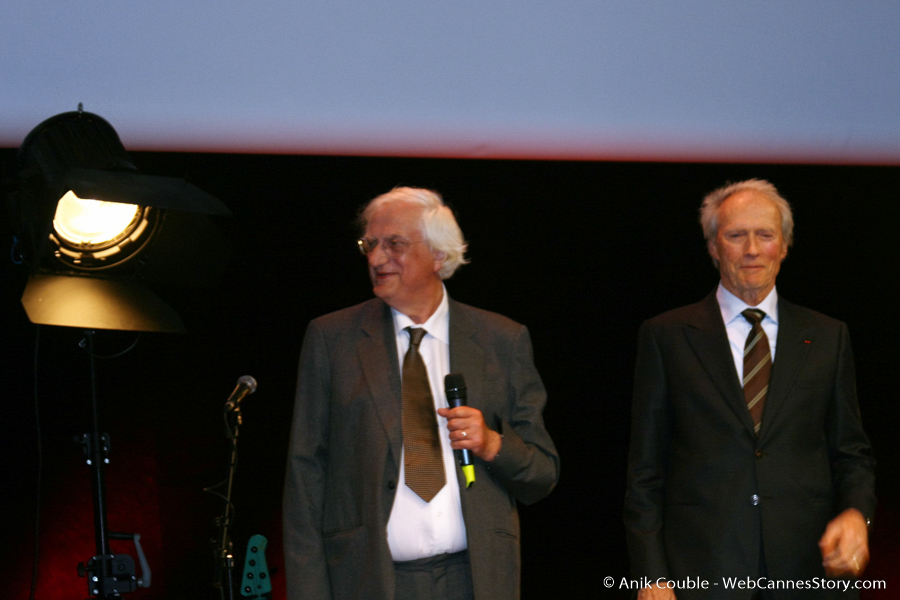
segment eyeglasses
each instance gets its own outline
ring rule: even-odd
[[[408,247],[413,244],[424,243],[424,240],[413,242],[403,239],[399,239],[395,237],[391,237],[384,240],[379,240],[376,238],[359,238],[357,242],[360,253],[367,257],[371,253],[381,244],[382,248],[390,257],[395,258],[403,255]]]

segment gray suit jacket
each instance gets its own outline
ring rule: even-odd
[[[394,593],[393,564],[385,533],[398,481],[402,443],[401,418],[401,380],[390,308],[381,300],[375,299],[313,320],[308,327],[302,348],[284,495],[283,522],[288,595],[291,600],[392,600]],[[547,395],[533,363],[528,329],[504,317],[449,300],[450,329],[450,370],[466,376],[469,405],[482,411],[488,425],[504,435],[501,453],[490,465],[475,459],[476,484],[465,490],[463,473],[458,474],[476,600],[514,600],[520,596],[519,524],[515,502],[533,503],[548,494],[557,482],[559,466],[556,450],[544,427],[542,413]]]
[[[679,598],[749,598],[754,590],[724,590],[722,577],[757,578],[762,547],[770,580],[808,581],[825,576],[817,543],[831,517],[851,506],[870,517],[874,511],[874,460],[859,418],[852,352],[845,324],[779,298],[779,327],[776,354],[758,440],[737,376],[715,293],[699,303],[671,311],[645,322],[641,328],[635,380],[625,516],[629,553],[635,577],[682,579],[700,577],[710,581],[710,590],[675,590]],[[775,598],[822,596],[822,589],[801,593],[778,591]]]

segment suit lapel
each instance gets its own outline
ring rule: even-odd
[[[789,302],[779,299],[779,319],[775,360],[772,368],[768,393],[762,418],[761,435],[765,437],[781,408],[785,403],[801,368],[806,361],[813,339],[814,328]]]
[[[689,343],[709,377],[737,417],[752,434],[754,428],[752,419],[748,411],[742,388],[738,379],[724,324],[714,291],[698,305],[694,314],[685,327],[685,334]]]
[[[364,334],[361,339],[358,348],[358,356],[368,385],[371,398],[380,417],[388,437],[392,452],[398,461],[402,451],[401,388],[401,377],[393,321],[389,307],[381,301],[371,303],[372,309],[362,319],[361,328]]]

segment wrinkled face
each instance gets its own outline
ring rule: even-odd
[[[765,195],[753,190],[746,190],[734,194],[724,201],[718,211],[718,229],[716,237],[708,246],[710,254],[718,260],[721,280],[725,288],[749,304],[754,306],[773,290],[782,260],[787,256],[787,245],[782,235],[782,220],[777,205]]]
[[[442,254],[433,252],[425,241],[421,229],[422,207],[404,201],[394,201],[382,205],[372,214],[363,237],[370,241],[378,240],[377,246],[367,255],[369,272],[374,294],[385,301],[388,305],[406,314],[409,308],[431,300],[443,283],[438,274],[444,259]]]

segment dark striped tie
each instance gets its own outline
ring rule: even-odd
[[[436,412],[425,365],[419,350],[420,342],[427,332],[422,328],[406,328],[411,338],[409,348],[404,358],[402,373],[402,420],[405,475],[406,485],[428,503],[445,486],[445,477],[441,447],[438,435]]]
[[[761,325],[761,320],[765,317],[765,313],[758,309],[746,309],[741,314],[751,323],[752,327],[746,341],[744,350],[743,389],[748,408],[753,420],[755,433],[759,435],[763,411],[768,390],[771,369],[772,365],[771,352],[767,336]]]

